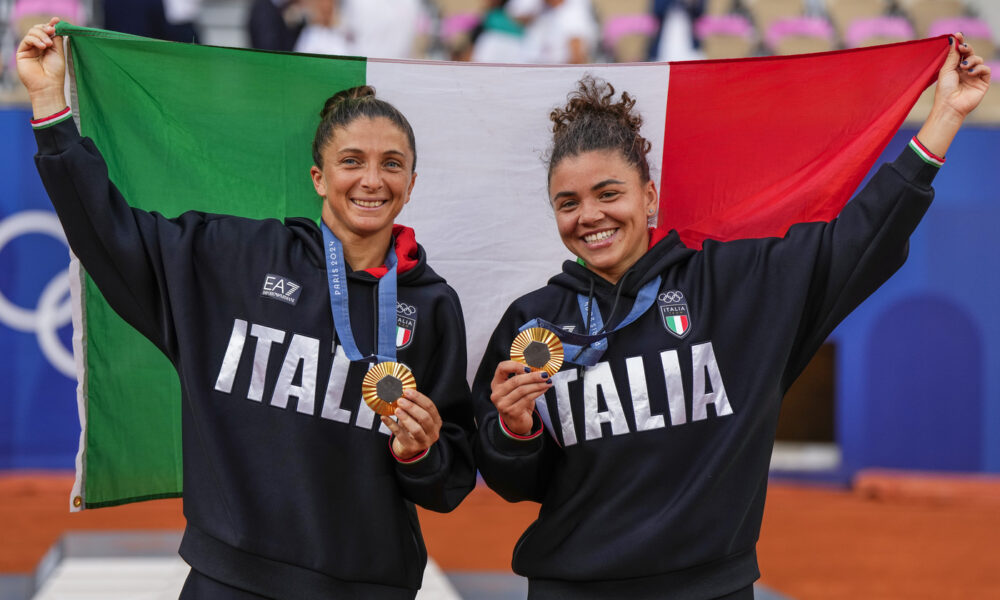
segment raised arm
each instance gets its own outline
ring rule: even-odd
[[[70,116],[64,96],[65,58],[62,39],[55,35],[56,17],[45,24],[34,25],[21,42],[17,51],[18,73],[30,96],[35,119],[33,123],[38,150],[35,160],[42,180],[64,229],[71,248],[114,310],[172,359],[176,350],[171,316],[165,289],[164,255],[177,257],[179,248],[190,244],[190,232],[201,226],[202,216],[192,212],[174,222],[156,214],[131,208],[109,177],[106,163],[93,142],[80,136]]]
[[[67,106],[64,93],[65,62],[64,49],[61,38],[55,35],[55,27],[60,18],[54,17],[46,24],[39,24],[32,27],[19,44],[16,54],[16,64],[18,74],[29,95],[35,119],[41,119],[60,112]]]
[[[918,140],[930,152],[943,158],[967,115],[980,103],[989,87],[991,76],[991,70],[966,42],[962,33],[955,33],[950,42],[950,51],[939,73],[932,110],[917,135]]]

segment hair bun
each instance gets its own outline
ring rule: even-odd
[[[342,103],[361,100],[368,98],[374,99],[376,95],[375,87],[368,85],[362,85],[342,90],[327,99],[320,114],[320,118],[324,119]]]
[[[632,112],[636,99],[624,91],[619,100],[614,103],[615,89],[612,84],[587,74],[578,83],[578,89],[568,95],[567,104],[563,107],[554,109],[550,114],[550,119],[553,123],[553,133],[557,137],[576,121],[597,121],[606,119],[616,121],[638,135],[643,121],[641,115]]]
[[[652,143],[641,135],[642,117],[634,109],[636,99],[627,92],[622,92],[619,99],[615,101],[615,89],[610,83],[587,74],[577,83],[577,89],[569,94],[565,106],[554,109],[549,115],[553,125],[553,144],[548,160],[550,181],[554,167],[566,157],[597,150],[611,150],[620,152],[626,161],[637,168],[642,182],[649,181],[649,166],[647,156],[652,147]]]

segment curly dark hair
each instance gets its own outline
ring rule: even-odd
[[[415,170],[416,158],[415,137],[411,126],[403,114],[391,104],[376,97],[375,87],[364,85],[343,90],[327,99],[320,113],[320,121],[312,145],[312,152],[315,165],[322,168],[323,164],[322,150],[333,136],[334,130],[339,127],[345,127],[357,119],[363,117],[372,118],[385,117],[395,124],[407,137],[413,157],[413,170]]]
[[[641,115],[633,111],[636,99],[627,92],[622,92],[619,101],[614,101],[615,89],[610,83],[587,74],[578,83],[577,89],[569,94],[567,104],[550,112],[550,119],[553,123],[553,144],[548,161],[548,176],[550,181],[553,169],[565,158],[596,150],[610,150],[619,151],[628,163],[636,167],[643,183],[650,181],[650,172],[647,155],[653,145],[639,133],[643,121]]]

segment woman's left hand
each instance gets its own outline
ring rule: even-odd
[[[943,110],[950,110],[963,119],[980,103],[990,85],[991,71],[982,58],[974,53],[974,49],[966,42],[963,33],[957,33],[953,35],[954,43],[939,74],[934,102],[936,108]]]
[[[435,405],[431,399],[415,390],[405,390],[402,398],[398,400],[395,414],[396,420],[382,415],[381,420],[393,432],[392,450],[399,459],[407,460],[426,450],[438,440],[442,425],[442,421]]]
[[[963,34],[957,33],[952,36],[951,47],[944,63],[939,72],[933,105],[929,115],[917,135],[918,140],[931,152],[940,157],[944,157],[965,118],[982,100],[990,85],[991,69],[983,63],[982,58],[974,54],[974,50],[965,40]]]

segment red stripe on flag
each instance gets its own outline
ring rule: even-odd
[[[688,317],[685,315],[680,315],[679,318],[681,326],[681,332],[686,331],[688,327]]]
[[[678,63],[671,64],[662,165],[659,237],[663,230],[677,229],[686,245],[698,248],[707,237],[720,240],[784,235],[791,224],[832,219],[838,214],[903,121],[922,91],[933,82],[949,48],[947,35],[935,38],[877,47],[807,55]]]

